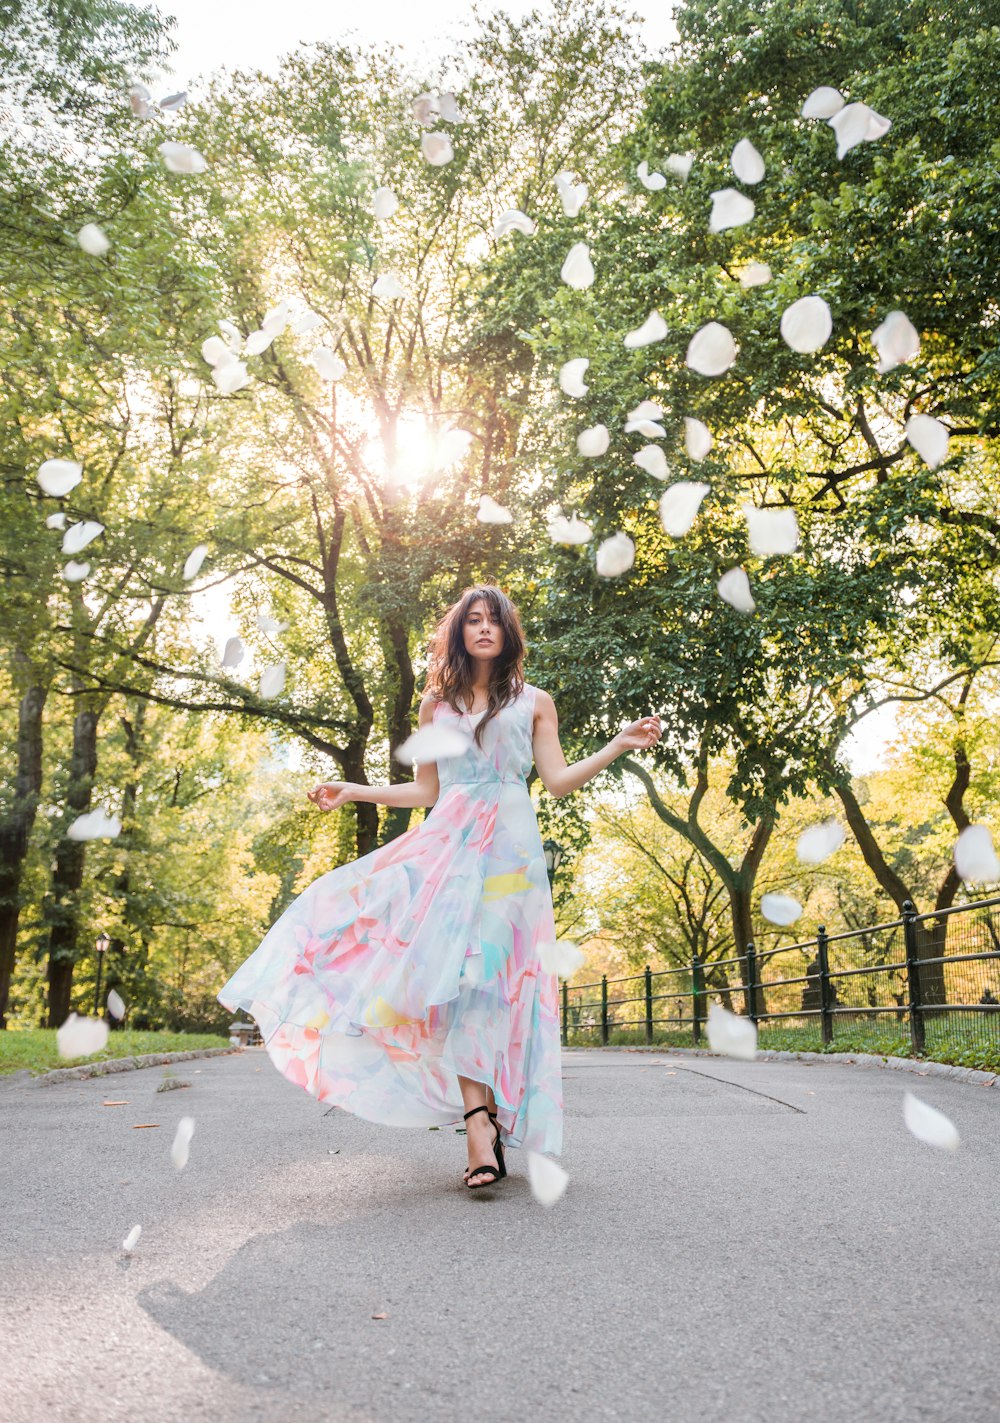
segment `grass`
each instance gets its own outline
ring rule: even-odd
[[[35,1075],[55,1068],[150,1053],[158,1053],[228,1046],[228,1037],[219,1035],[156,1031],[112,1030],[105,1049],[87,1058],[61,1059],[56,1048],[56,1029],[35,1028],[31,1029],[10,1029],[0,1032],[0,1076],[27,1069]]]

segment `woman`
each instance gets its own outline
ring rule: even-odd
[[[244,1008],[259,1023],[269,1054],[280,1072],[315,1096],[375,1122],[403,1126],[452,1124],[464,1107],[468,1153],[467,1188],[480,1189],[505,1176],[504,1145],[559,1154],[563,1136],[557,980],[541,969],[538,946],[555,938],[553,910],[538,828],[525,778],[533,762],[547,791],[559,797],[580,788],[625,751],[648,749],[660,739],[657,717],[634,722],[597,753],[569,767],[560,746],[555,705],[548,694],[523,682],[524,639],[516,607],[498,587],[484,586],[467,590],[442,619],[432,642],[428,688],[420,705],[419,724],[432,741],[452,743],[418,766],[413,782],[381,787],[335,782],[318,785],[308,796],[323,811],[355,801],[400,807],[434,807],[422,823],[373,852],[318,879],[295,900],[217,996],[228,1009]]]

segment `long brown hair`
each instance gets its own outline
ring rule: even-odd
[[[473,700],[473,660],[464,646],[464,624],[473,604],[481,600],[504,631],[503,648],[492,665],[486,712],[475,727],[474,738],[479,745],[484,727],[502,708],[515,700],[524,688],[523,662],[525,651],[524,636],[517,607],[501,589],[492,584],[468,588],[445,614],[439,623],[431,640],[427,689],[438,701],[445,702],[459,714],[471,708]]]

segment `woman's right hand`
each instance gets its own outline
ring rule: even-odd
[[[318,785],[311,791],[307,793],[309,799],[322,810],[335,810],[354,799],[357,786],[352,783],[332,782]]]

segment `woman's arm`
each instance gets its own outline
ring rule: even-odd
[[[534,764],[547,791],[555,797],[561,797],[579,789],[626,751],[649,749],[659,741],[661,734],[659,717],[649,716],[634,722],[616,735],[605,747],[573,765],[568,765],[559,740],[558,719],[554,702],[549,694],[539,689],[536,694],[533,734]]]
[[[322,810],[333,810],[351,802],[364,802],[394,807],[413,808],[433,806],[438,798],[439,786],[436,763],[419,763],[414,781],[387,786],[371,786],[354,783],[333,782],[321,784],[308,793],[308,798]],[[419,726],[429,725],[433,718],[434,700],[425,694],[420,706]]]

